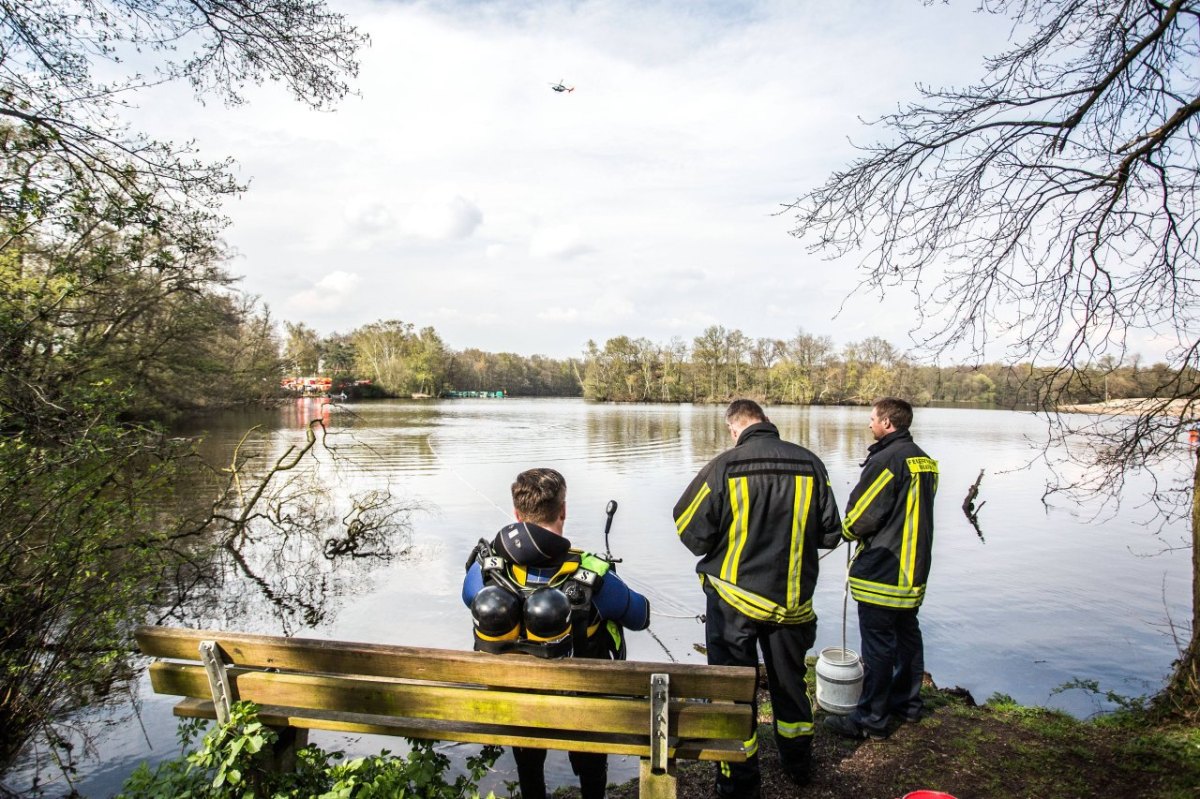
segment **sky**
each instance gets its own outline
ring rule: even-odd
[[[793,221],[783,207],[854,157],[852,143],[869,144],[876,136],[863,122],[916,97],[915,84],[966,84],[982,75],[982,56],[1004,48],[1010,31],[1008,20],[975,12],[976,2],[925,5],[918,0],[678,3],[583,0],[576,2],[332,2],[330,6],[371,37],[352,95],[330,112],[316,112],[292,100],[277,84],[254,89],[241,107],[196,103],[185,86],[147,93],[132,118],[156,138],[193,141],[205,159],[232,157],[249,191],[226,205],[232,272],[282,320],[305,323],[325,335],[387,318],[435,328],[449,347],[569,357],[617,335],[688,341],[716,323],[753,337],[790,338],[800,331],[831,336],[838,346],[877,334],[906,349],[912,313],[908,298],[855,295],[854,261],[827,261],[789,234]],[[574,91],[552,91],[560,80]]]

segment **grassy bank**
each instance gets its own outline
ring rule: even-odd
[[[763,799],[894,799],[921,788],[946,792],[960,799],[1085,799],[1137,797],[1141,799],[1193,799],[1200,796],[1200,728],[1152,721],[1142,713],[1124,712],[1085,722],[1057,711],[1020,706],[1000,696],[978,707],[967,697],[929,687],[926,692],[927,705],[933,712],[920,723],[901,725],[887,740],[858,742],[823,733],[818,726],[814,747],[814,779],[808,787],[796,787],[780,771],[767,715],[758,731],[764,780]],[[682,799],[706,799],[713,796],[713,764],[688,763],[680,772],[679,795]],[[634,781],[609,792],[611,799],[636,799],[637,785]],[[575,796],[578,792],[562,790],[555,797]]]

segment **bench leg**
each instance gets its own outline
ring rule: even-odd
[[[271,751],[269,770],[280,773],[286,773],[295,771],[297,761],[296,756],[298,750],[308,745],[308,729],[292,727],[270,727],[279,736]]]
[[[654,774],[649,758],[641,758],[640,763],[639,786],[639,799],[676,799],[677,793],[677,774],[674,760],[668,761],[667,768],[664,772]]]

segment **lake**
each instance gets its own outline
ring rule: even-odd
[[[240,597],[229,626],[248,631],[287,632],[310,637],[466,649],[472,646],[470,616],[459,597],[464,559],[474,543],[510,521],[509,486],[517,471],[547,465],[563,473],[569,485],[566,535],[579,547],[602,552],[606,502],[618,500],[610,544],[624,579],[652,599],[652,633],[629,633],[629,659],[701,663],[703,597],[694,574],[695,560],[676,537],[670,509],[697,469],[729,444],[720,407],[681,405],[605,405],[573,400],[505,399],[355,403],[331,408],[306,400],[266,413],[224,415],[203,421],[206,452],[220,461],[251,424],[264,424],[268,454],[303,440],[305,421],[324,412],[337,456],[320,455],[315,475],[339,510],[349,492],[383,487],[414,506],[409,550],[387,565],[322,576],[322,596],[331,606],[313,628],[282,617],[269,602]],[[1131,483],[1119,511],[1097,515],[1097,508],[1041,502],[1048,469],[1030,460],[1047,427],[1034,415],[999,410],[918,408],[913,437],[941,465],[933,569],[921,615],[928,671],[939,686],[962,686],[982,702],[995,692],[1087,716],[1106,706],[1081,690],[1055,691],[1070,680],[1096,680],[1103,689],[1129,695],[1150,694],[1162,685],[1176,652],[1169,623],[1185,624],[1190,616],[1190,566],[1183,523],[1157,532],[1143,499],[1149,481]],[[85,763],[77,787],[85,796],[109,796],[139,760],[172,756],[176,751],[171,699],[156,697],[141,686],[139,720],[105,711],[90,720],[111,727],[100,732],[96,759]],[[866,408],[767,408],[784,437],[813,449],[824,460],[843,510],[870,441]],[[845,547],[825,558],[814,602],[820,620],[816,650],[841,644]],[[313,735],[313,740],[359,753],[398,748],[396,739]],[[978,537],[959,506],[982,469],[979,518],[986,542]],[[547,769],[552,784],[573,782],[565,758],[552,754]],[[613,758],[612,780],[635,776],[636,764]],[[504,756],[494,785],[513,778],[511,758]],[[851,648],[858,648],[853,602],[846,629]],[[1186,475],[1190,457],[1181,445],[1177,471]]]

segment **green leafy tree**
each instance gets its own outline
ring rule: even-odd
[[[447,354],[444,343],[433,327],[427,326],[419,331],[413,344],[411,357],[413,362],[412,376],[417,392],[437,397],[445,383]]]
[[[277,347],[267,315],[234,290],[222,266],[220,200],[239,190],[226,162],[199,162],[188,149],[150,140],[122,123],[121,112],[138,88],[174,80],[188,80],[199,94],[238,103],[245,85],[280,80],[301,100],[322,107],[344,95],[363,37],[318,2],[104,0],[82,3],[30,0],[0,4],[0,407],[0,633],[0,774],[39,737],[62,750],[61,722],[74,710],[101,700],[129,673],[127,631],[167,596],[180,570],[199,561],[193,546],[208,525],[184,529],[150,498],[167,496],[194,460],[187,449],[138,420],[180,412],[182,408],[268,394],[278,379]],[[121,73],[135,52],[141,69]]]
[[[351,373],[354,368],[354,348],[350,336],[338,333],[334,333],[322,340],[320,344],[320,358],[329,374],[334,375],[345,375]]]
[[[355,354],[355,368],[358,373],[373,380],[381,389],[394,395],[404,396],[414,393],[436,394],[440,392],[446,379],[448,359],[445,347],[440,337],[431,326],[416,332],[414,325],[397,320],[374,322],[357,329],[349,335]]]
[[[73,396],[58,396],[79,416],[70,438],[45,444],[13,431],[0,439],[0,589],[0,728],[0,768],[9,766],[35,735],[56,740],[55,724],[70,712],[102,701],[131,675],[131,666],[121,653],[127,650],[130,614],[144,610],[154,599],[161,564],[153,550],[163,542],[154,531],[153,512],[143,497],[161,494],[170,483],[174,460],[155,432],[113,424],[113,396],[102,385],[78,388]],[[144,462],[151,452],[157,456],[148,469]]]
[[[285,340],[284,359],[294,376],[307,376],[316,375],[321,361],[321,341],[317,332],[303,323],[285,322],[286,336]]]
[[[710,401],[720,401],[729,394],[727,375],[729,363],[729,349],[727,343],[729,332],[722,326],[713,325],[706,329],[701,335],[694,338],[691,346],[692,362],[697,371],[697,382],[702,384],[706,390],[704,396]]]

